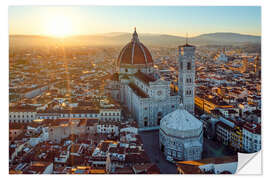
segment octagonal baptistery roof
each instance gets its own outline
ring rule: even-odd
[[[118,66],[125,65],[152,65],[153,63],[152,57],[150,52],[149,51],[139,40],[138,35],[135,27],[135,31],[134,31],[132,40],[122,49],[119,55],[117,60],[117,64]]]
[[[163,117],[160,123],[160,129],[164,131],[167,135],[175,137],[184,138],[186,138],[200,135],[202,131],[202,122],[195,117],[182,107],[184,106],[180,104],[180,108],[170,113]]]

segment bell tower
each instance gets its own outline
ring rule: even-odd
[[[183,105],[184,105],[184,108],[192,114],[194,114],[194,107],[195,87],[195,51],[196,47],[189,44],[188,43],[188,38],[186,38],[186,44],[178,47],[178,52],[179,70],[178,79],[179,95],[181,96]]]

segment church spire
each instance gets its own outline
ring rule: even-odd
[[[186,45],[188,45],[188,33],[186,33]]]

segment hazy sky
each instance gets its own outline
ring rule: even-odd
[[[231,32],[257,35],[261,35],[261,7],[224,7],[206,6],[204,7],[172,6],[100,6],[11,6],[9,9],[9,30],[10,34],[22,34],[57,35],[64,31],[66,35],[85,34],[91,34],[113,32],[132,32],[135,25],[138,33],[154,33],[180,35],[185,36],[186,32],[191,36],[207,33],[220,32]]]

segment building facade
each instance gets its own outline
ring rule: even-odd
[[[255,123],[246,123],[243,127],[243,145],[243,149],[245,152],[252,153],[257,152],[261,150],[261,126],[259,124]]]
[[[183,63],[185,70],[182,69],[180,73],[179,84],[181,88],[181,93],[177,92],[171,85],[172,82],[161,79],[158,74],[154,69],[152,56],[148,49],[139,41],[138,35],[135,28],[132,39],[121,51],[115,65],[117,73],[113,74],[112,77],[108,83],[107,92],[115,99],[126,106],[133,117],[137,122],[140,130],[155,128],[158,129],[161,119],[167,114],[176,110],[182,101],[186,109],[192,113],[194,112],[195,67],[194,56],[195,47],[187,44],[179,48],[179,63]]]
[[[23,109],[21,108],[17,109],[13,109],[11,108],[9,112],[9,122],[12,123],[30,123],[34,120],[36,119],[37,113],[35,109]]]

